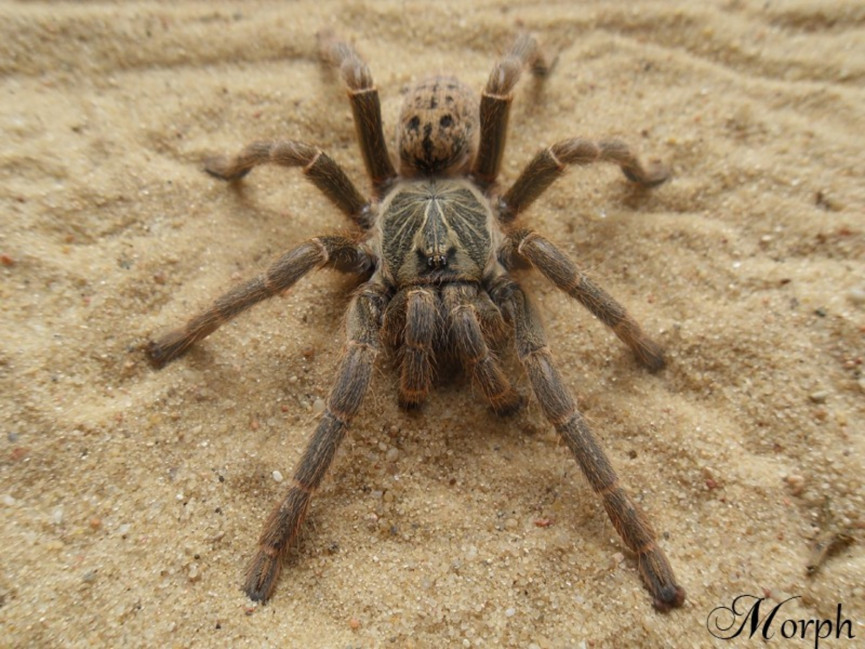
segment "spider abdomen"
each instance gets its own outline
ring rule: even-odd
[[[379,225],[383,272],[398,288],[410,285],[439,283],[451,281],[480,281],[492,255],[491,211],[488,202],[479,191],[463,180],[437,179],[427,179],[415,181],[406,181],[397,185],[383,202],[380,210]]]

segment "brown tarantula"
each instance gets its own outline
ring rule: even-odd
[[[272,595],[285,553],[297,535],[309,505],[365,395],[379,350],[394,349],[400,373],[399,404],[407,409],[420,407],[431,390],[437,359],[453,358],[466,370],[494,411],[505,416],[522,404],[492,351],[510,336],[543,412],[573,453],[627,547],[636,554],[640,572],[658,610],[681,606],[685,597],[646,517],[621,487],[613,467],[576,406],[555,365],[536,312],[510,270],[532,266],[599,318],[632,350],[638,362],[653,372],[665,366],[662,352],[621,305],[588,278],[555,245],[537,233],[510,225],[569,166],[604,161],[617,163],[629,180],[651,188],[668,176],[661,164],[644,167],[626,145],[617,141],[563,140],[536,154],[509,189],[501,193],[496,184],[503,154],[512,92],[525,66],[540,78],[551,68],[532,36],[522,35],[494,67],[478,104],[470,89],[453,77],[433,77],[421,82],[407,96],[398,121],[398,170],[394,168],[383,135],[379,96],[368,68],[351,45],[327,35],[319,37],[324,59],[339,69],[347,88],[364,163],[372,183],[372,197],[364,198],[337,163],[316,147],[299,141],[255,142],[233,157],[216,157],[205,162],[208,174],[233,182],[263,163],[302,167],[305,175],[361,230],[357,237],[333,235],[312,238],[284,254],[260,276],[234,287],[182,327],[147,345],[147,354],[154,367],[162,367],[245,309],[288,288],[312,270],[327,266],[355,276],[361,281],[348,306],[346,328],[347,343],[324,411],[294,473],[291,488],[266,522],[243,586],[250,599],[265,601]]]

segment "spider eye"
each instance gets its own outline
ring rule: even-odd
[[[416,114],[408,121],[407,126],[410,131],[417,132],[419,129],[420,119]]]
[[[451,114],[447,114],[442,116],[439,122],[440,126],[444,128],[447,128],[453,125],[453,118]]]

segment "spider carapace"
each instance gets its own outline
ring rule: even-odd
[[[382,205],[380,220],[382,249],[382,274],[397,287],[458,281],[479,282],[491,271],[494,260],[491,236],[492,215],[486,200],[466,181],[444,179],[407,182],[393,191]]]
[[[522,404],[493,351],[511,340],[542,412],[572,452],[627,548],[635,554],[639,571],[659,610],[680,606],[685,597],[645,515],[625,492],[613,467],[582,415],[557,369],[538,316],[511,270],[532,267],[594,314],[631,349],[637,361],[652,372],[664,366],[663,353],[619,303],[584,274],[563,252],[540,234],[512,223],[569,166],[604,161],[618,164],[628,179],[647,188],[665,181],[668,172],[658,163],[643,165],[625,144],[615,140],[564,139],[537,153],[509,188],[501,192],[497,180],[503,156],[512,91],[526,66],[538,77],[545,77],[551,66],[532,36],[522,35],[495,65],[479,101],[469,88],[452,77],[432,77],[418,84],[404,102],[397,131],[398,167],[392,163],[383,133],[379,96],[368,68],[352,46],[327,34],[319,37],[324,60],[338,67],[348,92],[364,164],[371,181],[373,195],[365,199],[339,165],[316,146],[293,140],[252,143],[235,156],[210,158],[205,165],[207,173],[224,180],[238,180],[257,165],[267,163],[303,168],[304,175],[356,225],[357,236],[332,235],[313,237],[285,253],[261,275],[234,287],[181,327],[146,345],[151,364],[160,368],[246,308],[286,290],[310,271],[326,266],[356,276],[359,284],[346,310],[346,345],[324,411],[293,474],[289,490],[267,519],[242,586],[251,599],[265,601],[273,594],[285,555],[296,538],[311,501],[367,391],[376,357],[385,349],[392,349],[399,374],[398,401],[403,408],[421,407],[432,387],[437,359],[444,355],[458,361],[495,413],[510,414]]]

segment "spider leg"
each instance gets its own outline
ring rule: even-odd
[[[522,34],[516,40],[506,55],[495,64],[482,95],[480,105],[480,136],[478,150],[471,173],[482,186],[493,184],[498,175],[505,146],[510,106],[513,98],[512,91],[521,76],[523,68],[528,65],[535,76],[539,78],[547,75],[553,66],[542,56],[535,38],[527,34]]]
[[[363,276],[371,273],[375,262],[371,254],[352,240],[341,236],[321,236],[309,240],[281,256],[262,274],[236,286],[221,296],[207,309],[191,318],[184,326],[170,332],[155,341],[150,341],[145,349],[151,363],[154,367],[159,368],[186,352],[192,344],[204,338],[235,316],[259,302],[287,290],[298,280],[312,270],[328,265],[338,270]]]
[[[365,229],[371,226],[371,216],[368,202],[359,192],[341,167],[331,158],[317,147],[293,140],[284,140],[271,142],[261,141],[251,143],[235,156],[215,156],[205,160],[205,171],[216,178],[227,181],[242,179],[254,166],[269,163],[287,167],[303,167],[303,172],[316,187],[344,213]]]
[[[468,284],[448,284],[441,291],[450,329],[450,341],[454,344],[463,363],[480,388],[494,411],[500,415],[508,415],[519,409],[523,403],[521,397],[513,388],[488,347],[479,319],[478,302],[482,300],[490,301],[486,293],[479,293],[476,286]]]
[[[558,142],[537,154],[528,164],[514,183],[499,201],[499,217],[502,222],[510,222],[544,192],[565,170],[567,165],[579,165],[583,166],[597,162],[611,162],[619,165],[627,178],[645,187],[653,187],[664,182],[669,176],[669,170],[658,160],[644,166],[625,143],[615,140],[609,140],[596,142],[575,138]]]
[[[328,63],[338,68],[347,88],[362,155],[376,195],[380,197],[397,175],[388,152],[383,132],[380,103],[378,91],[374,84],[369,68],[350,44],[339,40],[329,32],[319,33],[320,50],[322,58]]]
[[[631,349],[637,361],[652,372],[662,369],[665,364],[662,348],[649,338],[621,304],[591,280],[560,250],[552,243],[540,235],[530,230],[521,230],[510,233],[499,250],[500,261],[508,269],[527,262],[535,267],[557,287],[578,301],[607,326]]]
[[[685,599],[685,592],[676,582],[671,566],[656,542],[656,535],[644,514],[620,486],[619,479],[609,460],[585,420],[579,412],[554,363],[539,320],[523,291],[515,282],[504,280],[494,288],[492,297],[500,306],[514,326],[517,352],[546,418],[552,423],[574,455],[594,492],[601,497],[610,520],[627,547],[637,555],[639,569],[645,584],[652,595],[655,607],[663,611],[680,606]]]
[[[386,290],[383,286],[368,282],[353,298],[348,310],[346,324],[347,344],[323,414],[294,472],[292,485],[285,497],[272,511],[265,524],[259,539],[259,549],[249,565],[242,588],[253,601],[265,601],[270,598],[281,570],[284,555],[295,538],[304,519],[313,494],[323,480],[350,423],[360,408],[369,384],[375,358],[380,348],[380,333],[381,315],[387,299]]]
[[[426,399],[431,388],[434,372],[434,343],[438,334],[439,320],[437,295],[430,289],[425,287],[411,288],[406,292],[405,319],[400,355],[401,374],[398,392],[399,406],[406,409],[415,409],[420,407]]]

